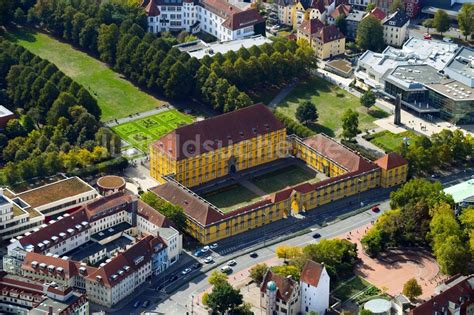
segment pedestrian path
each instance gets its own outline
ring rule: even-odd
[[[110,127],[118,125],[136,120],[148,117],[174,108],[171,104],[166,104],[151,110],[144,112],[138,113],[134,115],[130,115],[130,116],[105,122],[106,126]]]

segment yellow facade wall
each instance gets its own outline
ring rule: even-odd
[[[407,178],[408,168],[408,164],[388,170],[382,169],[381,174],[381,187],[385,188],[395,186],[403,183],[406,182]]]

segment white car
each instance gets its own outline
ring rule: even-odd
[[[217,245],[219,244],[215,243],[211,245],[210,244],[210,249],[215,249],[219,246]]]
[[[204,246],[201,250],[201,252],[205,253],[209,251],[210,249],[210,247],[208,246]]]
[[[229,266],[234,266],[238,263],[234,260],[231,260],[226,264]]]
[[[191,272],[192,270],[189,268],[184,269],[181,273],[183,275],[185,275]]]
[[[204,258],[204,262],[208,264],[213,262],[213,258],[214,257],[211,256],[207,257],[205,260]]]

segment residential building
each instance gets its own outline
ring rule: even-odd
[[[61,214],[73,211],[77,209],[82,205],[94,199],[98,195],[95,189],[77,177],[71,177],[33,188],[20,192],[15,192],[7,188],[0,189],[0,208],[2,209],[0,215],[0,235],[1,239],[6,240],[31,231],[51,219]]]
[[[13,112],[12,112],[4,106],[2,105],[0,105],[0,130],[3,130],[6,126],[9,120],[14,118],[15,116]]]
[[[404,43],[408,36],[408,32],[409,18],[404,11],[398,9],[397,11],[392,14],[388,16],[382,21],[383,29],[384,42],[388,45],[397,47],[401,47]]]
[[[293,15],[292,9],[295,4],[296,6],[296,0],[277,0],[273,3],[276,7],[276,12],[278,17],[278,21],[283,24],[286,25],[293,25]]]
[[[299,0],[292,8],[292,25],[294,29],[298,28],[304,20],[309,19],[317,19],[323,22],[326,22],[327,11],[324,5],[324,0]]]
[[[80,293],[54,283],[44,283],[35,281],[31,279],[26,279],[0,272],[0,312],[3,314],[14,314],[25,315],[29,314],[40,315],[48,315],[52,314],[63,315],[67,315],[71,314],[78,315],[89,315],[89,302],[85,294]]]
[[[299,286],[298,282],[291,278],[278,275],[270,270],[268,270],[264,278],[260,290],[261,294],[260,299],[260,307],[264,310],[265,314],[272,315],[295,315],[300,313],[301,308],[300,301]]]
[[[196,2],[189,0],[144,0],[142,4],[148,17],[148,32],[158,33],[164,31],[179,31],[184,30],[192,33],[196,33],[202,31],[215,37],[220,41],[226,41],[239,39],[258,34],[265,35],[265,22],[256,9],[248,8],[240,8],[237,3],[232,4],[224,0],[200,0]]]
[[[163,184],[149,190],[164,200],[181,207],[187,216],[187,232],[201,243],[208,244],[262,226],[276,220],[280,220],[354,194],[381,186],[381,177],[382,169],[376,164],[363,158],[348,148],[322,134],[302,140],[293,135],[287,137],[285,128],[264,104],[258,104],[179,128],[165,136],[152,145],[151,160],[151,174]],[[191,190],[195,186],[204,184],[212,186],[211,180],[221,181],[230,175],[263,165],[273,161],[295,158],[330,178],[314,183],[305,182],[262,197],[261,199],[233,210],[224,212]],[[400,174],[401,178],[405,178],[406,174]]]
[[[421,8],[422,0],[404,0],[405,11],[409,18],[412,19],[417,17],[420,12]]]
[[[330,14],[328,15],[327,20],[328,24],[332,25],[336,23],[336,19],[341,15],[345,18],[348,16],[352,9],[350,5],[344,4],[340,4],[340,5],[336,7],[334,11]]]
[[[451,278],[437,288],[437,294],[422,304],[408,311],[407,315],[443,314],[450,315],[469,315],[474,314],[474,275],[466,276],[462,276],[458,275]]]
[[[301,311],[305,313],[314,312],[317,314],[325,314],[326,310],[329,309],[330,289],[330,278],[324,265],[315,262],[311,260],[307,260],[302,270],[300,278]]]
[[[184,43],[173,46],[179,49],[180,51],[188,53],[192,57],[199,59],[201,59],[205,56],[209,56],[211,57],[218,53],[224,54],[230,51],[237,52],[241,47],[249,48],[253,46],[260,46],[266,44],[270,44],[273,42],[271,40],[263,36],[259,35],[255,35],[241,39],[225,42],[204,43],[206,42],[200,40]]]
[[[380,8],[376,7],[377,8],[372,9],[367,16],[372,16],[379,20],[379,21],[383,21],[386,17],[386,15]]]
[[[319,19],[312,19],[310,20],[306,20],[302,22],[297,31],[297,39],[306,39],[315,52],[319,59],[325,60],[342,54],[345,52],[345,35],[334,25],[325,26]]]
[[[354,42],[356,38],[358,26],[362,19],[366,16],[367,12],[360,10],[352,10],[346,18],[346,37]]]
[[[182,248],[182,238],[167,219],[155,210],[123,191],[120,191],[94,200],[71,214],[67,213],[31,232],[11,240],[7,248],[7,254],[3,259],[3,269],[10,274],[44,283],[55,283],[59,286],[85,292],[90,300],[100,305],[110,307],[129,295],[140,285],[151,277],[160,274],[179,259]]]
[[[369,3],[373,3],[375,1],[373,0],[349,0],[348,3],[350,5],[354,8],[358,10],[366,11],[365,10],[365,9]]]

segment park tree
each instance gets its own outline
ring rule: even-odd
[[[214,286],[211,293],[209,294],[207,302],[208,307],[215,311],[219,312],[220,314],[224,314],[228,312],[232,313],[235,309],[241,305],[243,301],[242,295],[238,289],[234,289],[227,281],[225,281]]]
[[[300,103],[297,108],[296,113],[295,115],[299,122],[300,122],[306,125],[310,122],[315,122],[318,118],[318,113],[316,107],[311,101],[307,100]]]
[[[186,220],[187,220],[183,210],[181,207],[174,205],[160,198],[152,192],[147,192],[141,195],[142,201],[146,203],[172,221],[179,230],[184,231],[187,225]]]
[[[443,202],[453,206],[454,202],[451,196],[444,193],[442,186],[440,182],[431,182],[425,179],[417,178],[409,181],[401,187],[390,194],[390,205],[392,209],[404,207],[405,205],[412,204],[422,201],[426,202],[431,210],[435,205]]]
[[[427,19],[423,21],[422,25],[426,28],[427,28],[427,33],[429,33],[430,29],[434,27],[434,20],[432,19]]]
[[[118,27],[116,24],[112,24],[108,25],[103,24],[99,27],[98,34],[97,43],[97,47],[99,54],[101,60],[111,65],[115,64],[116,53],[116,49],[119,39],[120,35]]]
[[[370,310],[362,309],[359,313],[359,315],[373,315],[373,314]]]
[[[258,285],[260,285],[262,282],[268,269],[268,266],[264,263],[260,264],[257,264],[252,267],[249,271],[249,275],[252,280]]]
[[[359,114],[355,111],[351,109],[347,109],[344,113],[342,119],[342,126],[343,130],[342,135],[344,139],[348,140],[352,140],[357,134],[359,130],[358,131],[359,118]]]
[[[10,119],[7,123],[5,130],[6,133],[9,138],[13,138],[22,136],[26,135],[26,131],[24,127],[18,119]]]
[[[300,271],[297,266],[293,265],[282,265],[280,266],[275,266],[271,268],[272,272],[286,278],[289,277],[293,278],[295,281],[299,281],[300,277]]]
[[[437,261],[440,267],[441,272],[448,275],[454,275],[458,273],[466,274],[467,270],[467,266],[466,262],[470,261],[471,258],[467,247],[460,237],[456,235],[450,236],[441,243],[434,252]]]
[[[401,0],[394,0],[391,4],[389,8],[389,12],[392,13],[396,12],[398,10],[405,10],[405,8]]]
[[[300,247],[285,245],[281,245],[276,248],[275,253],[276,254],[278,258],[284,259],[284,261],[297,257],[301,255],[302,251]]]
[[[366,106],[364,107],[371,108],[376,102],[376,97],[372,90],[373,89],[368,89],[365,93],[364,92],[360,98],[360,101],[361,105]]]
[[[411,300],[415,299],[416,298],[422,294],[422,287],[420,286],[415,278],[411,278],[404,284],[402,293],[409,298]]]
[[[473,33],[474,29],[474,3],[464,3],[460,10],[457,18],[460,30],[461,30],[466,39]]]
[[[437,31],[442,34],[443,33],[450,29],[450,23],[449,18],[445,10],[439,10],[434,14],[433,25]]]
[[[357,29],[356,42],[360,49],[376,51],[377,52],[382,50],[384,46],[383,33],[383,28],[379,20],[373,16],[369,15],[360,22]]]
[[[366,8],[366,12],[370,12],[374,9],[376,8],[376,4],[373,2],[371,2],[367,4]]]
[[[228,281],[228,276],[224,273],[218,270],[214,270],[211,274],[208,279],[209,284],[216,286],[220,284],[224,283]]]
[[[177,61],[170,69],[169,73],[169,77],[164,86],[165,95],[170,98],[175,99],[182,99],[187,97],[192,89],[192,82],[190,79],[190,75],[187,70],[181,62]]]

